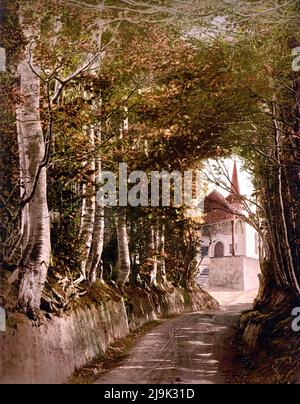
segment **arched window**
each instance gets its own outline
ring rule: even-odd
[[[224,246],[222,242],[217,242],[214,249],[214,257],[218,258],[223,257],[224,257]]]

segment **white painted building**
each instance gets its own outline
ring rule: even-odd
[[[231,189],[229,195],[225,198],[218,191],[214,190],[206,197],[204,207],[205,221],[201,228],[201,247],[199,253],[199,260],[201,260],[199,281],[202,286],[241,290],[250,290],[258,288],[259,284],[258,276],[260,272],[259,257],[259,239],[257,231],[249,224],[245,222],[242,216],[244,212],[241,198],[237,167],[235,162],[232,178]]]

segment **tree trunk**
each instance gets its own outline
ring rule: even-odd
[[[129,278],[130,274],[130,256],[128,239],[126,217],[126,213],[120,212],[117,217],[117,231],[118,253],[117,276],[117,285],[123,287]]]
[[[83,187],[83,196],[81,216],[80,237],[82,243],[82,247],[81,274],[80,278],[75,282],[78,283],[84,280],[88,280],[87,266],[92,246],[94,228],[95,216],[96,201],[95,188],[95,159],[92,157],[92,161],[88,164],[87,169],[89,173],[89,177],[87,183]],[[95,145],[94,128],[91,126],[89,129],[89,139],[93,149]]]
[[[25,154],[25,147],[24,140],[22,132],[22,117],[20,107],[17,110],[17,126],[18,140],[19,154],[20,176],[20,193],[21,201],[26,193],[26,181],[27,183],[26,176],[27,170]],[[21,256],[23,256],[26,247],[28,243],[29,235],[30,222],[29,217],[29,207],[27,203],[22,210],[21,216],[20,237]]]
[[[25,59],[18,65],[18,72],[20,76],[20,90],[22,101],[17,110],[19,151],[21,171],[21,179],[23,192],[22,199],[23,203],[21,232],[23,236],[22,242],[23,248],[22,258],[20,262],[21,276],[19,290],[19,303],[21,307],[29,312],[35,313],[39,309],[43,287],[46,279],[50,258],[51,249],[50,242],[50,221],[47,200],[47,170],[45,164],[45,144],[40,116],[40,79],[34,72],[29,63],[29,44],[25,50]],[[25,36],[29,36],[28,32],[24,32]],[[34,67],[35,71],[39,69]]]
[[[86,271],[89,283],[91,284],[95,283],[97,276],[97,271],[102,264],[101,257],[103,249],[104,239],[104,229],[105,225],[104,218],[104,208],[101,203],[96,201],[94,221],[92,241],[89,257],[86,266]],[[100,151],[98,151],[95,168],[96,170],[96,184],[99,184],[101,181],[101,158]],[[95,141],[95,145],[100,147],[101,141],[101,130],[100,127],[96,134]],[[102,281],[103,275],[102,270],[101,268],[98,276]]]
[[[150,283],[152,286],[156,286],[157,284],[158,270],[158,261],[157,257],[158,253],[158,240],[157,229],[153,226],[151,226],[151,242],[150,240],[151,257],[152,261],[150,273]]]
[[[91,241],[89,238],[89,245],[90,243],[88,258],[84,265],[85,265],[85,274],[90,285],[95,284],[97,277],[97,270],[98,272],[98,276],[102,281],[103,277],[103,270],[101,258],[103,250],[104,240],[105,219],[104,218],[104,208],[99,201],[97,203],[97,198],[93,199],[94,209],[94,213],[93,218],[91,217],[90,229],[91,233]],[[99,147],[102,141],[102,128],[100,123],[96,129],[93,128],[92,136],[93,135],[94,152],[97,154],[94,163],[95,177],[90,179],[94,181],[94,191],[96,196],[97,190],[97,185],[101,183],[101,173],[102,167],[101,165],[102,161]],[[105,25],[103,19],[97,19],[97,24],[96,22],[97,29],[94,33],[94,40],[100,50],[102,44],[102,37]],[[101,71],[101,57],[95,59],[94,63],[91,66],[91,74],[96,77]],[[100,98],[100,108],[102,103]]]
[[[158,282],[163,285],[166,285],[167,283],[166,267],[165,260],[165,226],[166,225],[162,224],[158,235],[159,245],[158,247],[160,255],[159,269]]]
[[[297,181],[296,177],[286,178],[287,182],[284,179],[284,166],[285,162],[282,158],[282,151],[284,143],[283,144],[281,132],[283,128],[277,120],[277,112],[275,104],[273,104],[273,120],[275,135],[275,153],[278,164],[277,170],[278,192],[278,203],[280,215],[284,250],[285,254],[286,268],[290,284],[295,291],[300,295],[300,288],[296,273],[296,267],[294,264],[293,256],[296,251],[292,251],[292,231],[289,221],[289,215],[288,210],[285,205],[287,198],[290,205],[289,209],[294,208],[294,204],[290,197],[288,199],[286,193],[289,181]],[[283,193],[283,181],[285,184],[285,196]]]

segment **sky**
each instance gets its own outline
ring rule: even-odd
[[[238,167],[238,170],[240,187],[242,195],[251,196],[251,195],[253,191],[253,187],[249,173],[248,173],[242,169],[242,164],[241,160],[237,159],[236,159]],[[225,167],[226,165],[227,170],[229,173],[231,179],[234,163],[234,159],[228,159],[224,160],[224,162]],[[209,192],[213,191],[211,190],[217,189],[223,196],[227,196],[229,192],[225,190],[221,187],[217,187],[216,184],[210,183],[209,186]],[[211,160],[207,163],[211,166],[214,162],[215,161]],[[225,175],[224,177],[220,178],[226,179]]]

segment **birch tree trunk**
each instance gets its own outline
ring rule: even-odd
[[[26,194],[26,181],[27,183],[26,176],[27,170],[25,154],[25,148],[24,139],[22,133],[22,115],[19,107],[17,110],[17,126],[18,142],[19,154],[20,176],[20,195],[21,201]],[[23,256],[26,247],[28,242],[29,236],[29,229],[30,225],[29,214],[29,207],[27,203],[22,209],[21,218],[20,235],[20,239],[21,255]]]
[[[157,257],[158,253],[158,245],[157,241],[158,241],[157,233],[157,229],[153,226],[151,226],[151,235],[150,244],[152,263],[150,273],[150,284],[153,286],[157,286],[158,263]]]
[[[92,161],[90,169],[93,174],[91,174],[89,183],[85,190],[86,195],[83,201],[81,233],[83,237],[83,243],[84,255],[81,264],[81,277],[79,280],[83,279],[88,281],[91,286],[96,282],[98,268],[101,264],[101,257],[103,249],[104,239],[104,209],[102,205],[96,201],[97,184],[101,183],[101,156],[99,148],[101,144],[101,123],[96,129],[91,124],[90,131],[90,139],[96,156]],[[97,29],[94,33],[94,40],[97,45],[98,49],[101,49],[104,26],[103,20],[97,19]],[[90,67],[91,74],[96,76],[100,72],[101,66],[101,56],[99,56]],[[103,276],[101,269],[99,276],[101,280]],[[92,58],[93,54],[88,56]]]
[[[165,226],[163,223],[161,226],[158,234],[159,246],[160,259],[159,266],[159,273],[158,282],[163,285],[167,284],[166,268],[165,261]]]
[[[130,269],[130,256],[128,239],[126,218],[126,214],[123,212],[119,212],[117,219],[117,231],[118,253],[117,276],[117,282],[118,286],[124,286],[128,279],[129,279],[131,267]]]
[[[87,183],[83,187],[83,196],[81,218],[80,234],[80,238],[82,243],[82,252],[81,269],[80,267],[81,274],[80,278],[75,283],[79,283],[83,280],[88,280],[87,266],[92,246],[94,228],[95,216],[95,205],[96,201],[95,190],[95,160],[93,157],[92,160],[88,165],[89,178]],[[91,126],[89,129],[89,139],[93,149],[95,145],[94,128]]]
[[[46,279],[50,258],[51,249],[50,242],[50,221],[47,200],[47,176],[45,160],[46,156],[46,150],[40,115],[40,80],[35,72],[38,68],[29,64],[29,43],[25,50],[25,59],[18,65],[18,72],[20,76],[20,91],[22,100],[17,109],[19,154],[22,173],[21,178],[23,191],[22,202],[23,202],[21,231],[23,235],[22,243],[23,247],[23,254],[20,263],[20,270],[19,305],[28,312],[34,313],[39,309],[43,287]],[[24,31],[25,36],[29,38],[29,33]]]
[[[89,283],[92,284],[96,282],[97,275],[97,271],[102,264],[101,257],[103,249],[104,239],[104,228],[105,224],[104,217],[104,208],[101,203],[96,201],[95,209],[94,224],[93,229],[92,242],[89,257],[86,266],[86,271],[88,278]],[[96,186],[100,183],[101,179],[101,159],[100,150],[98,152],[95,164],[96,174]],[[100,147],[101,141],[101,127],[96,131],[95,138],[95,145]],[[102,281],[103,277],[102,266],[99,273],[99,277]]]

